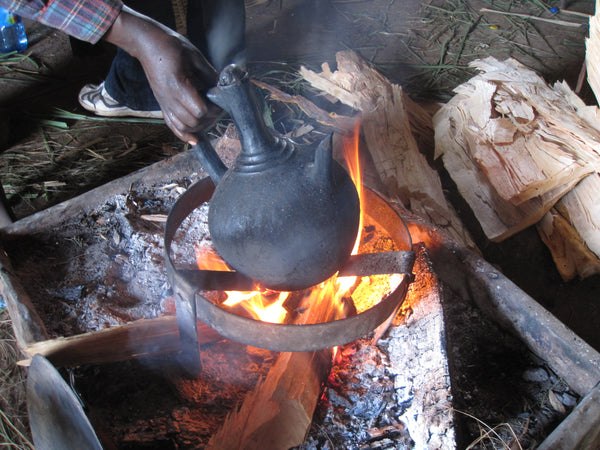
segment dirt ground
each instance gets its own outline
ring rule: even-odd
[[[401,84],[414,99],[421,102],[443,102],[451,97],[453,88],[474,73],[467,66],[471,60],[492,55],[499,59],[513,57],[542,74],[550,82],[564,79],[575,89],[584,59],[586,33],[585,18],[565,12],[553,14],[549,8],[559,7],[559,1],[521,0],[430,0],[426,2],[411,0],[247,0],[247,37],[249,69],[252,75],[293,93],[302,94],[304,88],[294,74],[301,63],[317,70],[324,61],[334,66],[336,51],[354,49],[394,82]],[[23,217],[186,149],[162,123],[89,120],[76,102],[77,91],[86,83],[102,81],[115,50],[107,44],[88,46],[40,25],[26,22],[30,45],[27,56],[0,57],[0,178],[17,218]],[[600,351],[600,309],[596,304],[600,286],[598,277],[567,283],[561,281],[547,252],[534,229],[529,229],[498,245],[486,241],[468,210],[441,169],[449,196],[472,231],[486,258],[594,347]],[[568,2],[568,10],[593,14],[594,1],[582,0]],[[596,102],[585,82],[579,95],[589,103]],[[497,13],[482,12],[483,8],[532,16],[527,18]],[[277,128],[302,121],[292,117],[275,123]],[[574,26],[541,21],[538,17],[578,24]]]

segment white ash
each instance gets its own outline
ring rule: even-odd
[[[390,356],[390,372],[394,374],[394,382],[399,403],[406,406],[399,418],[406,425],[417,449],[438,448],[451,449],[456,447],[452,403],[451,385],[445,339],[444,318],[439,298],[435,292],[428,292],[421,300],[412,306],[412,314],[406,318],[403,326],[394,326],[389,331],[389,337],[379,344]]]
[[[456,447],[450,378],[447,358],[444,319],[441,302],[437,291],[427,281],[432,277],[420,254],[414,271],[420,275],[411,286],[403,305],[402,312],[387,332],[385,339],[380,339],[375,346],[369,340],[364,339],[341,349],[341,357],[334,366],[325,390],[326,401],[322,402],[316,414],[307,442],[299,448],[304,450],[316,448],[381,449],[423,449],[438,448],[451,449]]]
[[[109,198],[89,214],[67,218],[65,225],[32,236],[17,237],[10,245],[11,260],[16,261],[17,273],[51,336],[68,336],[122,324],[143,318],[153,318],[161,315],[161,302],[172,294],[166,275],[164,256],[164,224],[144,219],[145,215],[167,215],[177,198],[188,184],[190,180],[181,180],[177,183],[145,187]],[[194,243],[208,241],[208,227],[206,221],[207,205],[203,205],[187,218],[179,229],[173,244],[172,259],[191,267],[195,266]]]

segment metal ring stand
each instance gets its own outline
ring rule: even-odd
[[[402,220],[384,199],[369,189],[364,190],[366,209],[365,213],[383,227],[402,251],[395,252],[399,268],[392,272],[406,275],[398,286],[392,293],[368,310],[351,317],[324,323],[301,325],[268,323],[236,315],[221,308],[198,293],[203,290],[222,289],[227,285],[237,286],[237,290],[252,290],[253,281],[236,272],[176,269],[170,254],[172,240],[185,218],[204,203],[209,201],[215,186],[208,177],[194,184],[177,200],[170,213],[166,224],[164,245],[167,274],[174,292],[184,359],[184,363],[192,369],[199,368],[199,353],[196,318],[213,328],[223,336],[245,344],[276,351],[313,351],[345,344],[368,334],[396,312],[405,297],[408,286],[412,280],[412,269],[414,258],[410,236]]]

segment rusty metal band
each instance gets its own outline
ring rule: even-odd
[[[345,344],[364,336],[376,328],[397,311],[412,280],[412,268],[414,260],[410,235],[403,221],[384,199],[369,189],[364,190],[366,209],[365,213],[388,233],[400,250],[386,255],[387,259],[396,258],[395,273],[404,274],[403,279],[394,291],[370,309],[351,317],[324,323],[300,325],[290,324],[273,324],[236,315],[217,306],[201,295],[198,291],[220,288],[224,285],[235,284],[239,290],[252,290],[253,281],[235,272],[177,270],[170,257],[170,248],[174,235],[185,218],[195,209],[210,200],[214,187],[213,182],[206,178],[192,185],[177,201],[169,215],[165,231],[165,258],[169,280],[174,291],[183,350],[192,353],[197,349],[197,318],[227,338],[246,344],[275,351],[313,351]]]

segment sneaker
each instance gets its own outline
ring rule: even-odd
[[[115,117],[120,116],[128,116],[148,118],[163,118],[162,110],[150,111],[134,110],[119,103],[108,94],[104,86],[104,82],[98,85],[89,84],[84,86],[79,93],[78,100],[82,107],[89,111],[101,116]]]

